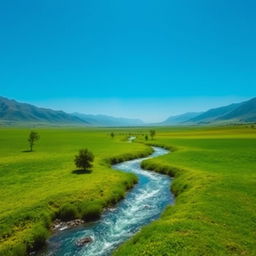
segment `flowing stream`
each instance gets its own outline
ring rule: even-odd
[[[80,227],[59,232],[53,235],[48,241],[48,246],[47,251],[42,255],[53,256],[102,256],[111,255],[111,252],[141,229],[141,227],[158,218],[167,205],[173,203],[173,197],[170,191],[170,186],[171,180],[168,176],[150,171],[143,170],[140,165],[143,160],[167,154],[167,150],[157,147],[153,147],[154,153],[148,157],[133,160],[114,165],[112,168],[127,172],[135,173],[139,179],[138,183],[131,191],[127,193],[125,198],[117,204],[115,208],[111,209],[105,211],[99,220]],[[93,241],[81,247],[77,247],[76,241],[85,237],[91,237]]]

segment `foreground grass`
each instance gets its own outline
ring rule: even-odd
[[[160,219],[145,227],[136,235],[117,250],[114,255],[130,256],[143,255],[161,256],[182,255],[190,256],[207,255],[256,255],[256,130],[249,127],[226,127],[224,128],[162,128],[157,131],[157,136],[153,143],[171,148],[174,152],[168,155],[148,160],[143,162],[143,167],[171,175],[175,177],[172,190],[177,195],[175,205],[167,208]]]
[[[132,158],[150,153],[150,149],[144,145],[128,143],[119,139],[110,139],[109,131],[99,130],[71,129],[37,129],[41,138],[35,147],[35,152],[30,153],[24,152],[28,146],[26,142],[29,130],[25,129],[9,129],[0,129],[0,177],[1,181],[0,190],[0,255],[24,255],[27,251],[36,249],[42,246],[46,238],[49,234],[48,230],[51,222],[54,218],[70,219],[79,217],[88,220],[99,216],[103,208],[115,203],[124,196],[125,192],[136,182],[136,177],[131,174],[115,171],[110,168],[110,163]],[[92,173],[81,174],[74,173],[75,167],[73,162],[74,156],[82,148],[89,148],[96,156]]]
[[[193,128],[159,128],[155,139],[149,142],[171,148],[175,152],[171,154],[142,162],[145,168],[169,174],[175,177],[172,189],[176,196],[175,205],[167,208],[160,219],[149,225],[118,249],[115,255],[169,255],[185,255],[189,256],[208,255],[256,255],[256,212],[256,130],[249,127]],[[32,153],[21,152],[27,149],[26,139],[29,131],[25,129],[10,129],[0,129],[0,196],[0,255],[24,255],[26,251],[41,246],[49,234],[48,228],[53,218],[60,217],[65,219],[81,217],[87,220],[98,217],[104,207],[114,203],[124,196],[125,192],[137,180],[133,175],[112,170],[109,163],[119,161],[149,153],[149,149],[141,144],[120,141],[121,136],[112,140],[109,136],[107,130],[63,129],[37,129],[42,138]],[[74,156],[80,148],[88,147],[96,156],[93,172],[86,174],[72,173],[75,168],[73,162]],[[116,130],[122,134],[129,132],[140,134],[148,131],[141,129],[139,130]]]

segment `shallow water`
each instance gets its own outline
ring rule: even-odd
[[[170,192],[170,184],[171,180],[168,176],[149,171],[146,171],[140,168],[140,163],[145,159],[160,156],[168,153],[168,151],[157,147],[153,147],[155,151],[150,157],[143,158],[124,162],[113,166],[114,169],[135,173],[139,178],[138,184],[129,192],[126,195],[125,199],[118,203],[115,208],[104,212],[100,220],[78,228],[71,229],[57,233],[48,240],[48,246],[47,251],[42,255],[53,256],[104,256],[108,255],[122,243],[135,234],[143,226],[158,218],[165,207],[173,202],[173,198]],[[94,241],[82,247],[77,247],[75,243],[78,239],[89,236],[93,238]]]

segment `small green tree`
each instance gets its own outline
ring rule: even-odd
[[[110,135],[112,139],[116,136],[115,135],[114,132],[111,132]]]
[[[150,135],[152,140],[153,140],[156,134],[156,131],[154,130],[150,130]]]
[[[145,140],[148,141],[148,135],[145,135]]]
[[[87,149],[80,149],[78,155],[75,156],[75,160],[74,161],[77,168],[80,168],[84,170],[88,170],[89,169],[93,166],[92,163],[94,159],[94,156],[92,152],[91,152]]]
[[[30,150],[32,153],[35,142],[39,140],[40,138],[39,134],[37,132],[33,131],[31,131],[29,135],[28,139]]]

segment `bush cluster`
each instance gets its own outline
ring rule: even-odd
[[[77,208],[74,204],[69,203],[64,205],[60,208],[58,215],[59,218],[64,221],[68,221],[79,217],[78,209]]]

